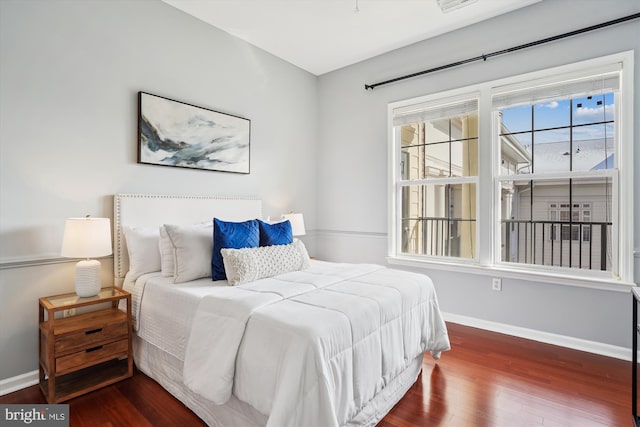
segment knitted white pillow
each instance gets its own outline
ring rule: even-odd
[[[287,245],[278,245],[239,249],[221,249],[228,284],[233,286],[264,278],[271,277],[288,272],[301,270],[309,267],[309,255],[302,241],[297,240]]]

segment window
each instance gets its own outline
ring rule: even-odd
[[[493,97],[494,112],[499,119],[498,136],[501,160],[518,164],[515,170],[501,170],[496,183],[503,193],[501,240],[503,262],[606,271],[612,271],[615,252],[612,247],[613,204],[618,198],[616,191],[617,170],[616,139],[617,132],[616,113],[618,108],[619,70],[603,71],[579,78],[561,78],[551,83],[530,82],[530,86],[520,86],[517,90],[504,92]],[[555,207],[543,213],[544,206],[550,206],[549,200],[563,198],[567,202],[550,204]],[[596,228],[597,235],[592,241],[591,228]],[[505,187],[509,189],[509,197],[504,197]],[[517,226],[514,237],[511,225]]]
[[[548,213],[548,221],[550,232],[548,236],[548,240],[558,240],[557,228],[563,222],[569,222],[570,215],[574,224],[572,234],[571,240],[579,240],[580,230],[582,228],[582,242],[589,242],[590,238],[591,217],[590,212],[590,203],[574,204],[574,209],[570,211],[570,203],[564,203],[560,204],[554,203],[550,203]],[[562,240],[569,240],[569,226],[563,226]],[[583,224],[577,224],[581,222]]]
[[[471,259],[476,258],[476,214],[478,159],[478,113],[477,100],[470,98],[461,100],[442,100],[434,104],[414,104],[394,111],[394,128],[397,135],[400,164],[397,191],[400,198],[399,209],[399,249],[402,254]]]
[[[632,138],[633,130],[631,108],[633,96],[630,89],[633,72],[633,52],[620,54],[390,104],[389,109],[390,148],[389,262],[447,268],[507,270],[528,279],[533,274],[543,278],[566,278],[567,282],[622,280],[631,284],[633,277],[633,239]]]

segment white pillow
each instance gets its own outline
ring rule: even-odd
[[[302,241],[297,240],[290,244],[238,249],[221,249],[222,256],[228,283],[232,286],[293,271],[309,268],[309,255]]]
[[[211,277],[211,262],[213,247],[213,223],[208,223],[182,226],[164,224],[165,229],[173,247],[174,259],[174,283],[181,283],[205,277]]]
[[[167,277],[173,277],[175,273],[174,258],[174,248],[172,243],[167,233],[166,229],[163,224],[159,229],[159,248],[161,263],[161,270],[162,276]]]
[[[132,280],[136,280],[140,276],[147,273],[160,271],[161,267],[160,261],[159,242],[159,232],[157,228],[153,227],[136,227],[124,226],[123,230],[129,258],[129,271],[128,275]]]

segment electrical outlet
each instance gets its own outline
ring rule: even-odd
[[[492,281],[492,289],[495,291],[501,291],[502,289],[501,279],[499,278],[493,278]]]

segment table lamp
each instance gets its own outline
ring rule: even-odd
[[[282,217],[283,219],[287,219],[291,222],[292,232],[293,236],[300,236],[305,235],[306,232],[304,223],[303,214],[299,213],[291,213],[287,214],[283,214]]]
[[[101,264],[99,260],[90,258],[112,255],[110,218],[93,218],[88,215],[84,218],[70,218],[66,220],[61,252],[62,257],[77,258],[86,258],[76,264],[76,271],[75,292],[80,297],[88,297],[97,295],[101,288],[100,270]]]

